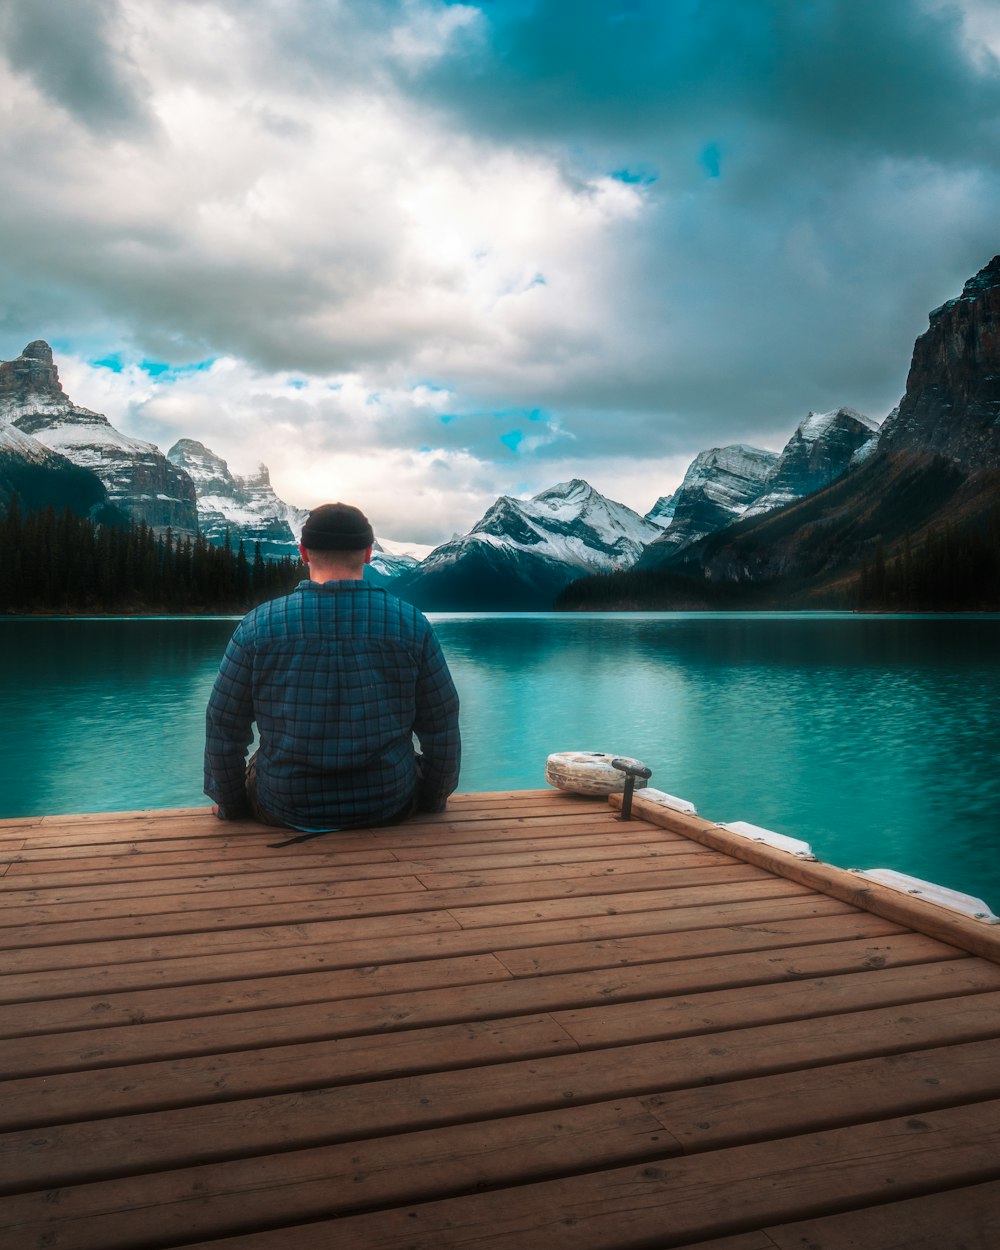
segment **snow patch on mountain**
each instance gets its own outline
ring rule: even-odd
[[[843,407],[824,413],[809,413],[798,426],[783,450],[760,495],[745,511],[745,517],[752,517],[792,503],[827,486],[846,472],[861,448],[868,448],[868,455],[877,446],[880,427],[877,421],[851,408]]]
[[[67,404],[58,409],[53,407],[25,412],[17,418],[18,427],[29,432],[40,442],[70,459],[75,463],[98,472],[112,461],[123,457],[145,458],[163,455],[154,444],[126,436],[114,428],[103,415],[81,407]]]
[[[693,461],[672,500],[672,518],[641,559],[644,565],[659,564],[699,539],[739,519],[762,491],[778,459],[778,453],[739,444],[704,450]]]
[[[20,460],[37,465],[44,465],[54,461],[63,462],[64,458],[59,456],[37,439],[24,433],[15,425],[0,421],[0,453],[16,457]]]
[[[672,494],[659,497],[654,505],[645,515],[645,519],[665,529],[670,523],[675,513],[676,505],[676,494]]]

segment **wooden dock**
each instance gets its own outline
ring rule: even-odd
[[[803,862],[638,799],[629,824],[608,803],[545,792],[455,796],[447,812],[392,829],[349,832],[275,850],[276,830],[216,822],[205,809],[0,821],[0,1072],[0,1244],[7,1250],[208,1250],[664,1250],[994,1250],[1000,1243],[1000,932],[820,865]]]

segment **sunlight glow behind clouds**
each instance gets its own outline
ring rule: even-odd
[[[913,342],[930,312],[999,250],[995,207],[1000,197],[1000,35],[993,5],[978,0],[745,4],[744,0],[707,0],[696,6],[631,5],[595,0],[502,5],[404,0],[17,0],[0,14],[0,151],[6,187],[0,203],[0,356],[9,360],[35,337],[53,341],[66,392],[127,432],[167,447],[178,437],[195,437],[244,470],[263,459],[281,496],[301,506],[333,493],[358,497],[387,536],[432,542],[469,527],[500,493],[531,493],[576,475],[642,512],[674,487],[697,451],[731,441],[778,447],[807,412],[848,404],[881,418],[900,397]],[[141,361],[209,367],[151,376]],[[117,355],[121,372],[84,363]]]

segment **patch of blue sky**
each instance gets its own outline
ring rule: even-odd
[[[439,421],[443,424],[449,424],[457,419],[457,414],[451,413],[447,413],[443,414],[438,414]]]
[[[699,162],[709,178],[719,178],[721,174],[721,164],[722,154],[719,146],[715,141],[705,145],[699,154]]]
[[[516,453],[525,436],[520,430],[514,429],[500,436],[500,441],[512,451]]]
[[[179,365],[174,365],[158,360],[144,359],[138,362],[138,367],[150,377],[170,380],[209,370],[217,359],[213,357],[206,360]],[[120,352],[113,352],[98,358],[93,358],[88,362],[95,367],[108,369],[116,373],[122,373],[127,363]]]
[[[657,181],[658,173],[652,170],[640,168],[635,170],[623,168],[611,172],[610,177],[627,185],[648,186]]]
[[[166,372],[172,376],[178,377],[185,376],[208,371],[214,366],[217,361],[216,356],[199,361],[175,366],[169,366]],[[145,367],[146,362],[143,362],[143,367]]]
[[[292,378],[288,380],[288,384],[292,389],[301,390],[306,388],[308,384],[306,380],[301,378]]]

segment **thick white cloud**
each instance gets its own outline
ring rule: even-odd
[[[1000,190],[1000,30],[986,0],[748,5],[738,0],[679,7],[597,0],[501,5],[398,0],[19,0],[0,14],[0,238],[0,355],[8,358],[39,336],[53,342],[68,393],[132,433],[167,446],[177,437],[197,437],[240,467],[264,459],[283,497],[303,506],[337,494],[367,505],[386,536],[432,542],[469,527],[499,493],[526,494],[575,475],[642,511],[673,487],[699,449],[737,440],[777,448],[805,413],[847,403],[880,418],[900,398],[913,341],[931,311],[999,250],[995,208]],[[150,375],[140,360],[205,367]],[[87,364],[115,353],[121,372]]]

